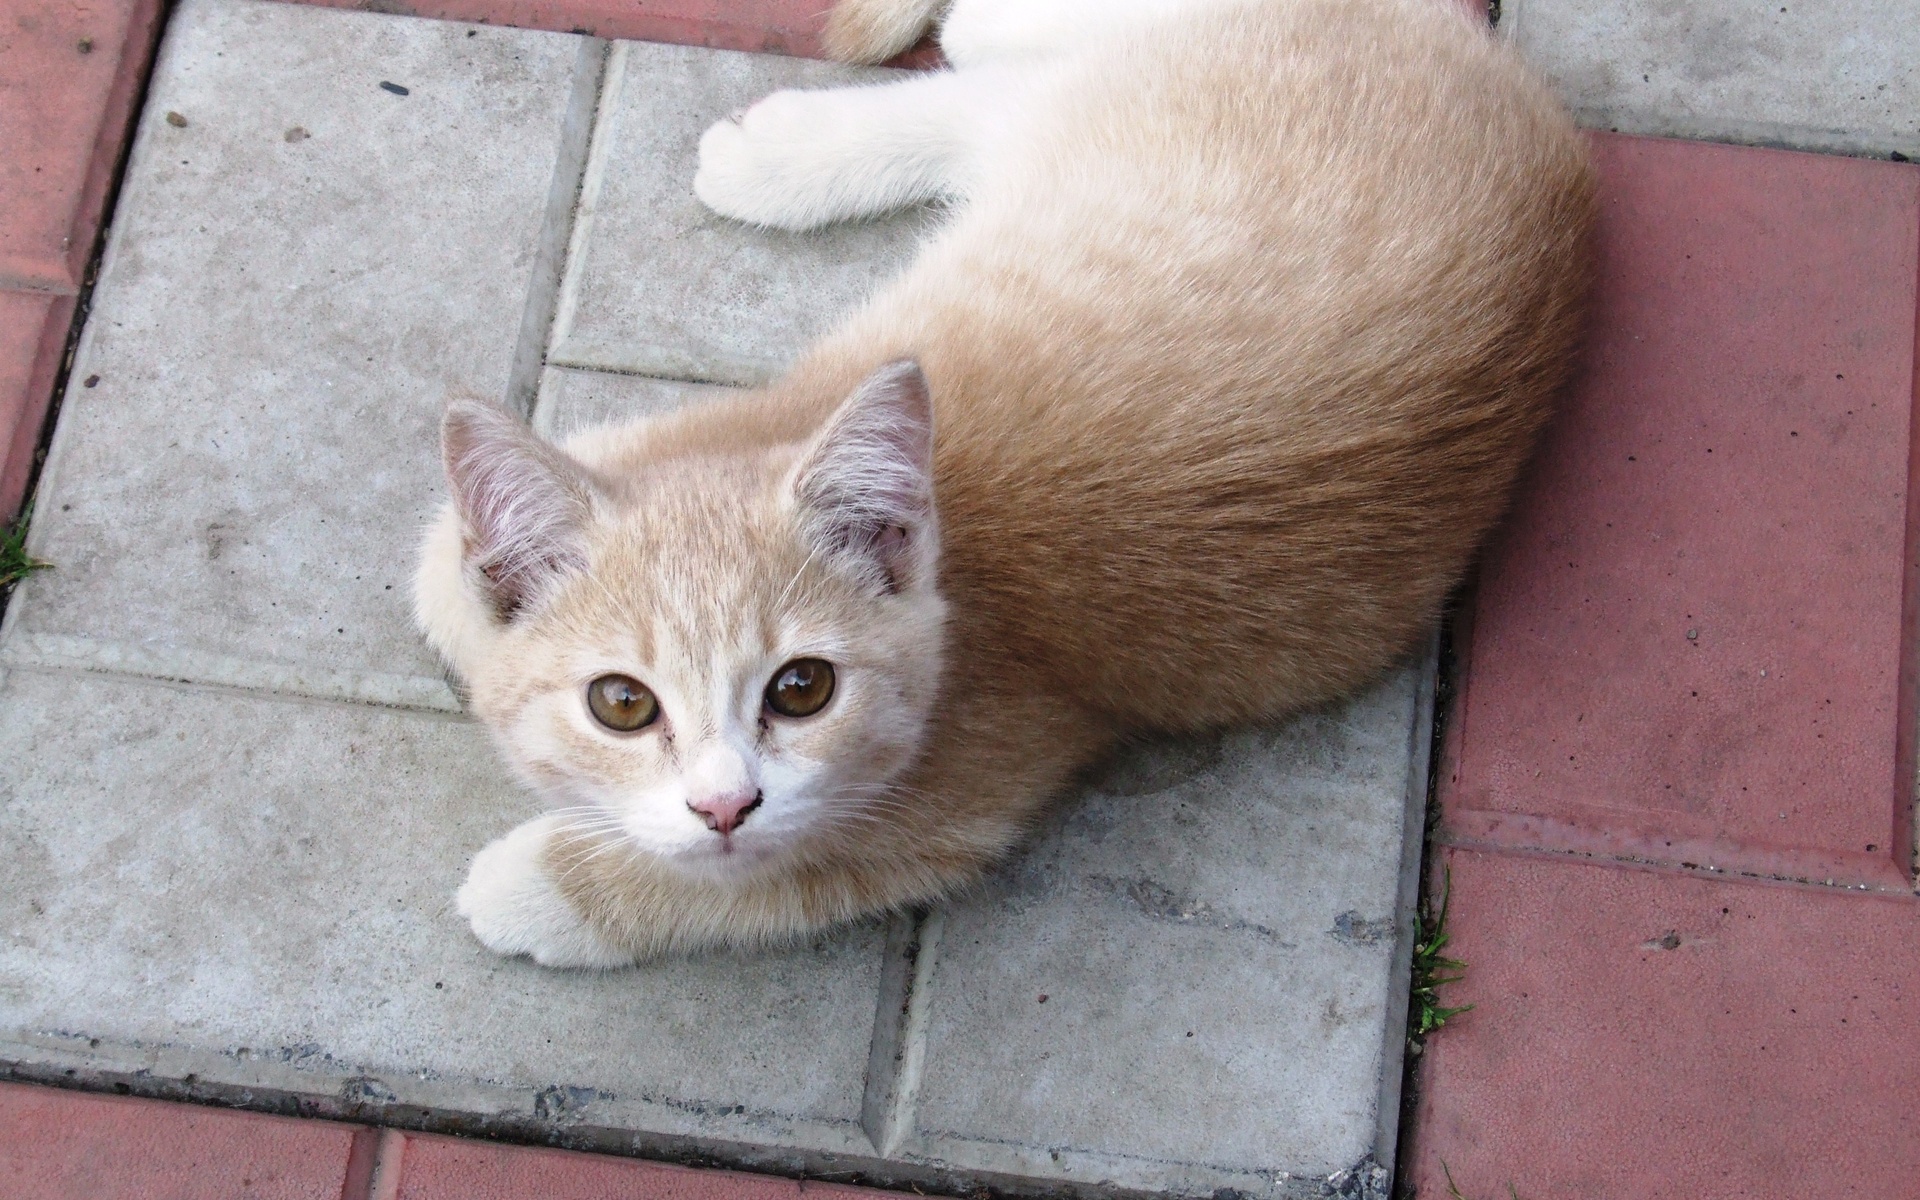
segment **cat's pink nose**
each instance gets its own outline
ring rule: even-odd
[[[763,800],[758,790],[750,792],[744,791],[710,797],[699,801],[688,801],[688,808],[702,819],[708,828],[724,835],[730,835]]]

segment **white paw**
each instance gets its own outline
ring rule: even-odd
[[[839,186],[840,148],[834,144],[829,115],[798,92],[777,92],[742,113],[712,125],[701,138],[694,191],[702,202],[718,214],[753,224],[793,230],[812,228],[836,219],[832,199]]]
[[[475,857],[467,880],[456,895],[456,909],[484,945],[500,955],[526,955],[545,967],[608,967],[630,966],[635,958],[604,938],[586,922],[553,882],[545,867],[543,850],[556,823],[551,817],[526,822],[484,848]]]

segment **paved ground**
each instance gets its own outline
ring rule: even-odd
[[[69,330],[99,232],[101,216],[115,179],[133,110],[159,27],[160,0],[103,0],[80,7],[10,1],[0,8],[0,170],[0,362],[0,511],[12,514],[25,494],[48,405],[61,375]]]
[[[881,1200],[887,1192],[715,1170],[695,1170],[626,1158],[520,1147],[312,1120],[300,1120],[0,1083],[0,1195],[127,1200],[207,1200],[216,1196],[261,1200],[516,1200],[547,1195],[574,1200],[645,1196],[653,1200]]]
[[[1471,967],[1448,1001],[1477,1005],[1428,1044],[1411,1172],[1424,1194],[1445,1195],[1445,1164],[1468,1195],[1635,1197],[1907,1197],[1920,1179],[1920,1143],[1912,1135],[1920,1058],[1890,1050],[1920,1044],[1920,906],[1912,895],[1915,559],[1911,462],[1920,268],[1920,170],[1911,165],[1607,136],[1597,142],[1605,184],[1601,295],[1584,371],[1489,555],[1456,640],[1456,689],[1447,719],[1437,868],[1452,875],[1455,950]]]
[[[1585,124],[1613,131],[1807,149],[1880,157],[1893,153],[1920,159],[1920,23],[1910,0],[1687,0],[1503,0],[1500,27],[1553,79]]]
[[[339,1114],[906,1182],[1053,1181],[1193,1194],[1318,1195],[1353,1178],[1384,1181],[1396,1142],[1408,947],[1428,744],[1428,673],[1411,666],[1351,706],[1286,725],[1143,751],[1110,772],[990,888],[924,920],[861,928],[783,954],[670,963],[615,975],[563,975],[488,956],[449,910],[472,851],[528,813],[408,623],[406,585],[420,526],[441,490],[433,435],[440,403],[456,390],[508,398],[545,429],[652,410],[766,378],[907,254],[925,215],[814,236],[752,233],[710,216],[691,197],[692,149],[705,124],[778,86],[849,79],[851,72],[801,60],[233,0],[188,0],[173,11],[38,499],[32,551],[57,566],[20,588],[0,642],[0,771],[10,800],[0,832],[0,1056],[27,1077],[135,1083],[148,1094],[254,1099]]]
[[[512,397],[542,430],[699,398],[774,370],[823,313],[779,298],[827,271],[840,304],[901,255],[913,221],[810,240],[745,237],[686,201],[674,139],[804,64],[203,0],[176,13],[40,498],[34,545],[59,564],[12,604],[4,637],[0,1053],[35,1078],[803,1172],[851,1168],[898,1182],[1107,1180],[1144,1189],[1367,1192],[1381,1176],[1336,1172],[1366,1149],[1388,1162],[1396,1117],[1396,946],[1289,937],[1400,914],[1405,798],[1419,790],[1423,690],[1412,673],[1342,715],[1150,754],[1117,768],[980,902],[748,964],[718,960],[587,983],[493,962],[463,940],[445,898],[469,851],[520,811],[398,613],[408,527],[437,484],[421,455],[437,396],[455,386]],[[1920,28],[1899,5],[1506,1],[1501,25],[1597,129],[1839,152],[1852,159],[1604,135],[1603,287],[1587,366],[1455,628],[1432,887],[1451,878],[1453,949],[1469,966],[1445,1000],[1476,1005],[1425,1044],[1400,1183],[1423,1197],[1908,1197],[1920,1172],[1910,1113],[1920,1082],[1920,905],[1912,898],[1915,591],[1911,457],[1920,266],[1920,168],[1881,161],[1920,153]],[[795,1191],[789,1183],[333,1124],[0,1086],[0,1185],[53,1196],[564,1196]],[[35,0],[0,0],[0,146],[0,270],[0,398],[15,430],[15,488],[46,401],[154,24],[154,9],[123,0],[53,17]],[[599,5],[583,0],[440,0],[409,10],[535,28],[806,53],[823,6],[788,0]],[[1263,837],[1213,846],[1148,809],[1200,815],[1254,793]],[[1335,859],[1276,891],[1274,846],[1341,846]],[[284,33],[331,21],[370,31],[301,52]],[[713,1006],[752,1014],[747,1037],[712,1032]]]

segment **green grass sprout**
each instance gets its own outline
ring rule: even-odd
[[[1437,913],[1430,905],[1420,918],[1418,935],[1413,952],[1412,975],[1413,1019],[1409,1037],[1418,1040],[1439,1029],[1454,1017],[1471,1010],[1473,1005],[1447,1007],[1440,1002],[1438,988],[1460,981],[1466,968],[1464,962],[1444,956],[1443,952],[1449,941],[1447,921],[1450,898],[1450,870],[1444,875],[1443,890]]]
[[[51,568],[53,564],[36,559],[26,550],[26,533],[31,517],[30,505],[14,522],[0,530],[0,590],[10,589],[33,572]]]
[[[1441,1165],[1448,1187],[1448,1200],[1470,1200],[1458,1188],[1445,1161],[1441,1160]],[[1507,1184],[1510,1200],[1519,1200],[1515,1186],[1510,1180]]]

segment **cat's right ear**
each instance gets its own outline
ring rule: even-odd
[[[460,398],[449,403],[442,422],[442,449],[446,473],[465,532],[464,560],[476,572],[496,612],[504,619],[537,605],[561,575],[586,568],[585,527],[591,511],[591,485],[578,464],[531,432],[523,423],[494,404]]]

